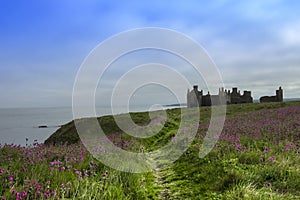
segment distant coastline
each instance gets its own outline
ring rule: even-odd
[[[284,98],[283,100],[284,102],[295,101],[299,101],[300,99],[300,98]]]
[[[183,107],[187,106],[187,103],[174,103],[176,104],[171,104],[163,105],[163,107]]]

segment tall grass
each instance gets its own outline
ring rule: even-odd
[[[68,145],[50,146],[39,144],[35,144],[31,147],[24,147],[13,145],[5,145],[0,147],[1,166],[0,169],[0,194],[3,199],[130,199],[145,198],[150,195],[146,189],[146,183],[145,179],[151,179],[151,174],[132,174],[120,172],[106,167],[93,158],[86,150],[83,145],[79,144]]]

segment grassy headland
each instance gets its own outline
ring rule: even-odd
[[[210,153],[203,158],[199,158],[199,152],[209,124],[211,107],[201,107],[196,139],[188,149],[174,164],[152,172],[141,174],[134,174],[116,171],[105,166],[91,156],[85,148],[79,141],[79,137],[73,122],[64,125],[42,144],[36,144],[29,148],[10,145],[1,146],[0,155],[2,162],[0,168],[0,195],[9,199],[115,199],[300,199],[300,194],[300,101],[294,102],[255,104],[246,104],[228,105],[227,110],[227,116],[223,130],[218,142]],[[151,138],[138,139],[128,135],[118,128],[112,116],[106,116],[98,118],[99,123],[110,140],[116,145],[129,151],[152,151],[172,142],[181,121],[181,109],[167,110],[167,120],[160,132]],[[131,113],[133,121],[139,124],[148,124],[150,120],[148,111],[139,113]],[[183,112],[193,112],[193,108],[185,108]]]

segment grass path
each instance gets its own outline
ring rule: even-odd
[[[163,174],[162,173],[161,169],[155,169],[153,173],[155,177],[155,184],[157,184],[161,189],[161,190],[158,196],[158,199],[162,200],[173,199],[169,189],[168,184],[165,183]]]

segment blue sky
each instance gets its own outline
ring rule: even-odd
[[[85,58],[94,47],[107,38],[122,31],[135,28],[150,27],[170,28],[183,33],[193,38],[206,49],[217,65],[222,75],[226,89],[236,86],[243,90],[251,90],[255,99],[263,95],[273,95],[276,89],[281,85],[284,90],[285,97],[300,97],[300,55],[300,2],[295,0],[269,0],[235,1],[231,0],[203,1],[106,1],[92,0],[82,1],[50,0],[46,1],[34,0],[21,1],[13,0],[2,0],[0,4],[0,95],[0,107],[28,107],[71,106],[72,100],[72,90],[77,71]],[[169,103],[166,97],[161,97],[162,103]],[[181,98],[185,98],[185,90]]]

